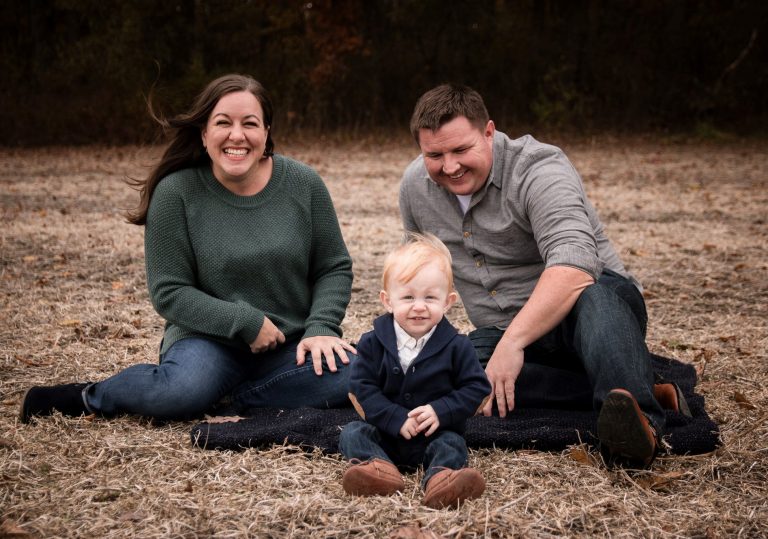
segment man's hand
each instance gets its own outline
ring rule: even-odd
[[[492,391],[488,400],[483,409],[483,415],[491,416],[493,402],[496,401],[500,417],[505,417],[508,411],[514,410],[515,398],[515,383],[523,366],[524,358],[524,352],[522,348],[516,346],[507,337],[502,337],[487,364],[485,372],[492,387]]]
[[[350,344],[338,337],[332,336],[316,336],[302,339],[297,348],[296,363],[299,367],[305,363],[307,353],[311,354],[314,370],[317,375],[322,375],[322,359],[324,356],[330,372],[336,372],[337,368],[334,353],[339,356],[343,364],[349,364],[349,359],[346,350],[356,354],[356,349]]]
[[[263,322],[261,329],[255,340],[250,345],[251,353],[261,353],[266,351],[275,349],[279,344],[283,344],[285,341],[285,336],[274,324],[269,318],[265,316]]]
[[[486,374],[493,387],[490,400],[486,404],[482,413],[487,416],[491,415],[493,400],[497,402],[500,417],[505,417],[508,411],[514,410],[514,386],[523,366],[525,347],[534,342],[559,324],[570,311],[585,288],[594,283],[594,279],[587,273],[579,269],[565,266],[552,266],[543,271],[528,301],[514,318],[497,345],[486,367]]]
[[[408,417],[416,420],[418,424],[418,431],[421,432],[427,431],[423,434],[428,437],[438,429],[440,424],[439,419],[435,411],[431,405],[423,405],[414,409],[409,412]]]
[[[400,435],[408,441],[419,433],[419,427],[418,423],[416,419],[412,417],[408,417],[408,418],[402,426],[400,430]]]

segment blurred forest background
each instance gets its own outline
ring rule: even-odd
[[[270,90],[276,107],[275,128],[279,133],[330,131],[355,134],[379,131],[405,133],[415,99],[429,87],[448,81],[469,84],[483,94],[496,125],[512,134],[532,128],[588,133],[597,131],[691,133],[714,138],[724,134],[766,136],[768,115],[768,0],[319,0],[315,1],[219,0],[21,0],[4,2],[0,17],[0,122],[0,144],[5,146],[64,144],[152,142],[158,133],[147,114],[146,100],[150,94],[163,115],[178,113],[211,78],[227,72],[249,73]]]

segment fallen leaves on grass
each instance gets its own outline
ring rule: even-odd
[[[398,528],[392,531],[389,536],[389,539],[440,539],[441,537],[431,530],[423,528],[417,525],[407,525]]]
[[[246,418],[238,416],[213,416],[205,415],[203,421],[211,424],[234,423],[241,421]]]
[[[675,482],[684,476],[684,472],[674,471],[671,472],[661,473],[651,473],[642,477],[634,479],[637,484],[644,488],[654,490],[666,490]]]
[[[590,452],[588,448],[589,447],[584,444],[577,446],[572,446],[569,450],[568,456],[575,461],[585,465],[594,466],[598,466],[599,462]]]
[[[25,530],[16,524],[16,523],[9,520],[4,520],[0,526],[0,537],[7,538],[14,538],[31,537],[30,533]]]
[[[753,410],[758,408],[753,404],[752,404],[748,398],[740,391],[735,391],[733,397],[735,401],[740,407]]]
[[[765,144],[744,149],[603,141],[579,146],[569,139],[564,149],[584,177],[601,179],[587,184],[611,240],[647,292],[650,350],[696,365],[708,411],[718,419],[724,446],[712,454],[662,457],[648,471],[608,471],[593,448],[576,446],[563,452],[480,450],[470,452],[470,462],[488,481],[485,494],[455,510],[436,511],[422,507],[421,472],[406,475],[406,491],[392,497],[352,498],[344,494],[340,480],[347,465],[341,458],[286,445],[238,451],[202,451],[189,445],[190,422],[161,422],[125,416],[109,420],[55,416],[20,425],[17,404],[25,388],[79,380],[100,380],[138,362],[156,361],[164,321],[153,310],[144,281],[143,228],[126,224],[118,209],[133,207],[139,197],[122,183],[122,176],[144,176],[143,166],[161,156],[162,148],[96,150],[55,148],[0,150],[3,193],[14,193],[0,202],[0,259],[3,302],[0,308],[0,393],[3,399],[0,432],[14,447],[0,449],[1,537],[240,537],[385,538],[397,531],[455,539],[476,537],[762,537],[768,527],[764,486],[768,477],[765,348],[768,295],[768,230],[766,223],[768,152]],[[280,146],[285,154],[316,165],[329,187],[355,267],[353,295],[343,324],[345,338],[358,339],[381,311],[378,295],[383,257],[399,240],[398,188],[403,170],[418,152],[409,139],[406,146],[322,141]],[[700,190],[687,190],[695,169],[720,210],[714,213]],[[474,329],[460,305],[447,313],[463,334]],[[663,163],[642,163],[643,156],[664,154]],[[735,390],[757,411],[737,405]],[[24,207],[46,209],[45,219]],[[55,191],[57,201],[40,194]]]

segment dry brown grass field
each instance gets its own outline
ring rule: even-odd
[[[134,204],[137,195],[122,182],[125,175],[142,176],[157,155],[158,148],[106,147],[0,150],[0,537],[447,537],[768,537],[768,202],[768,143],[760,142],[689,143],[607,139],[559,141],[583,176],[584,182],[625,262],[645,286],[650,318],[648,340],[651,351],[695,364],[708,411],[721,428],[722,447],[712,454],[661,457],[650,471],[607,469],[592,448],[586,460],[578,447],[558,452],[474,450],[469,459],[488,478],[486,494],[456,510],[435,510],[422,507],[417,475],[407,477],[407,491],[388,498],[359,499],[346,496],[339,483],[346,464],[340,458],[285,445],[237,452],[203,450],[190,445],[191,422],[159,423],[131,416],[115,419],[50,417],[23,426],[16,418],[21,397],[28,386],[100,379],[134,363],[155,361],[163,323],[151,306],[145,287],[142,229],[125,223],[120,213]],[[401,171],[417,151],[408,140],[368,140],[356,142],[325,140],[278,145],[278,151],[314,165],[329,185],[355,265],[353,297],[344,324],[346,338],[357,339],[381,310],[377,298],[381,256],[400,240],[396,197]],[[462,330],[472,329],[459,305],[450,316]]]

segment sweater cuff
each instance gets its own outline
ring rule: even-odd
[[[246,302],[236,301],[237,311],[235,318],[235,330],[240,337],[248,344],[252,343],[257,337],[262,328],[265,316],[264,312],[254,308]]]
[[[590,252],[577,246],[569,245],[561,245],[552,249],[549,254],[546,261],[546,268],[557,266],[567,266],[579,269],[591,275],[596,282],[603,271],[604,264],[597,256]]]
[[[326,326],[316,324],[307,327],[301,339],[318,336],[326,336],[341,337],[341,332],[334,331],[334,330]]]

